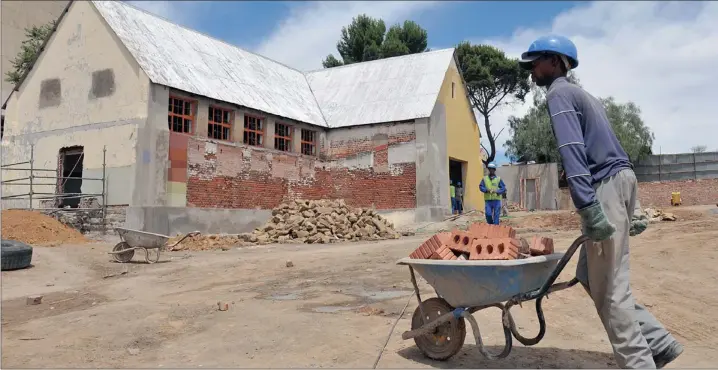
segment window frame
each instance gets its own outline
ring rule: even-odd
[[[244,145],[256,147],[264,147],[265,143],[264,140],[266,137],[266,117],[258,115],[244,113],[242,141],[243,146]],[[261,122],[261,130],[252,130],[247,127],[247,118],[253,118]],[[246,133],[255,133],[255,135],[259,135],[261,138],[261,143],[257,144],[251,144],[247,142],[246,137]]]
[[[168,122],[169,131],[174,133],[190,135],[194,135],[196,131],[197,121],[197,101],[193,99],[177,95],[172,94],[168,95],[170,100],[174,99],[182,101],[190,104],[190,115],[180,114],[174,113],[174,110],[170,110],[168,105],[168,117],[178,117],[184,119],[182,123],[184,128],[184,120],[188,119],[191,121],[190,128],[190,132],[178,131],[173,130],[172,126],[172,122]]]
[[[293,147],[293,136],[295,128],[293,125],[287,123],[279,122],[275,121],[274,142],[274,149],[283,152],[294,152]],[[288,128],[289,132],[288,131],[288,136],[281,136],[277,134],[278,129],[279,125]],[[287,146],[287,150],[283,150],[278,148],[278,140],[284,140]]]
[[[300,152],[302,155],[313,156],[317,156],[317,137],[318,131],[302,128],[300,134]],[[305,140],[304,131],[312,133],[312,141]],[[310,145],[313,153],[309,154],[305,153],[305,145]]]
[[[234,125],[235,112],[234,110],[215,105],[209,105],[208,110],[208,125],[207,136],[209,139],[223,141],[231,142],[233,139],[233,134],[232,129]],[[221,129],[226,128],[228,129],[228,137],[219,139],[212,136],[210,136],[210,132],[209,127],[212,125],[217,126]],[[214,121],[214,116],[209,113],[213,110],[218,110],[229,113],[229,123],[219,122]]]

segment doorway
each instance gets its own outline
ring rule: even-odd
[[[466,174],[467,162],[453,159],[450,158],[449,163],[449,175],[451,183],[452,184],[457,187],[460,182],[464,193],[462,198],[460,200],[461,202],[465,202],[465,197],[467,186],[466,182],[465,184]],[[466,209],[465,204],[462,204],[461,209]]]
[[[540,195],[539,191],[540,187],[540,178],[523,178],[521,186],[521,206],[529,211],[533,211],[539,209],[540,199]]]
[[[82,181],[84,149],[81,145],[61,149],[59,155],[59,167],[58,172],[60,175],[58,179],[58,195],[62,195],[59,201],[59,207],[63,208],[67,206],[71,208],[79,208]]]

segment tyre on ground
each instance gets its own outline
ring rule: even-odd
[[[33,249],[31,246],[21,242],[13,240],[2,240],[0,249],[1,253],[0,258],[1,271],[17,270],[29,267],[31,264]]]

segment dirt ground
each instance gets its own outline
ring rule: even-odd
[[[150,266],[142,262],[123,264],[111,263],[107,253],[113,244],[70,245],[51,248],[36,247],[32,268],[2,273],[2,367],[61,368],[90,367],[102,368],[247,367],[371,367],[412,290],[407,268],[394,263],[409,254],[428,235],[420,235],[390,241],[323,245],[278,245],[215,251],[163,253],[161,262]],[[687,220],[651,224],[646,232],[632,239],[632,287],[638,299],[685,345],[685,352],[669,368],[711,367],[718,363],[718,324],[713,313],[718,304],[718,213],[715,207],[693,208]],[[443,363],[425,359],[412,340],[402,341],[400,333],[410,329],[410,317],[417,305],[414,297],[395,329],[379,363],[378,368],[597,368],[616,367],[607,338],[590,300],[579,286],[552,294],[544,305],[548,328],[544,340],[532,348],[515,343],[509,358],[488,362],[479,353],[470,334],[460,354]],[[503,342],[498,310],[476,313],[486,343],[499,345]],[[512,310],[523,335],[535,335],[537,326],[532,304]],[[543,228],[542,233],[554,238],[559,249],[566,248],[578,232]],[[25,297],[32,294],[44,294],[42,305],[26,306]],[[434,296],[433,290],[420,279],[424,299]],[[560,279],[570,279],[576,264],[573,260]],[[537,212],[513,217],[511,223],[521,225],[521,218],[541,215]],[[218,311],[217,301],[230,303],[227,311]],[[294,267],[285,267],[289,259]]]

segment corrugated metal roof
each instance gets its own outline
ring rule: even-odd
[[[122,41],[152,82],[218,100],[228,102],[314,125],[335,128],[375,123],[390,122],[429,117],[437,99],[444,78],[455,49],[446,49],[303,73],[272,60],[175,24],[118,1],[92,1],[99,12]]]
[[[180,26],[118,1],[92,1],[97,9],[135,58],[152,82],[214,99],[252,108],[276,115],[316,125],[327,126],[303,73],[261,56],[251,53],[229,44]]]
[[[320,70],[307,73],[307,79],[326,120],[330,127],[343,127],[375,123],[390,122],[429,117],[437,100],[440,89],[454,54],[454,49],[449,48],[435,51],[385,59]]]

